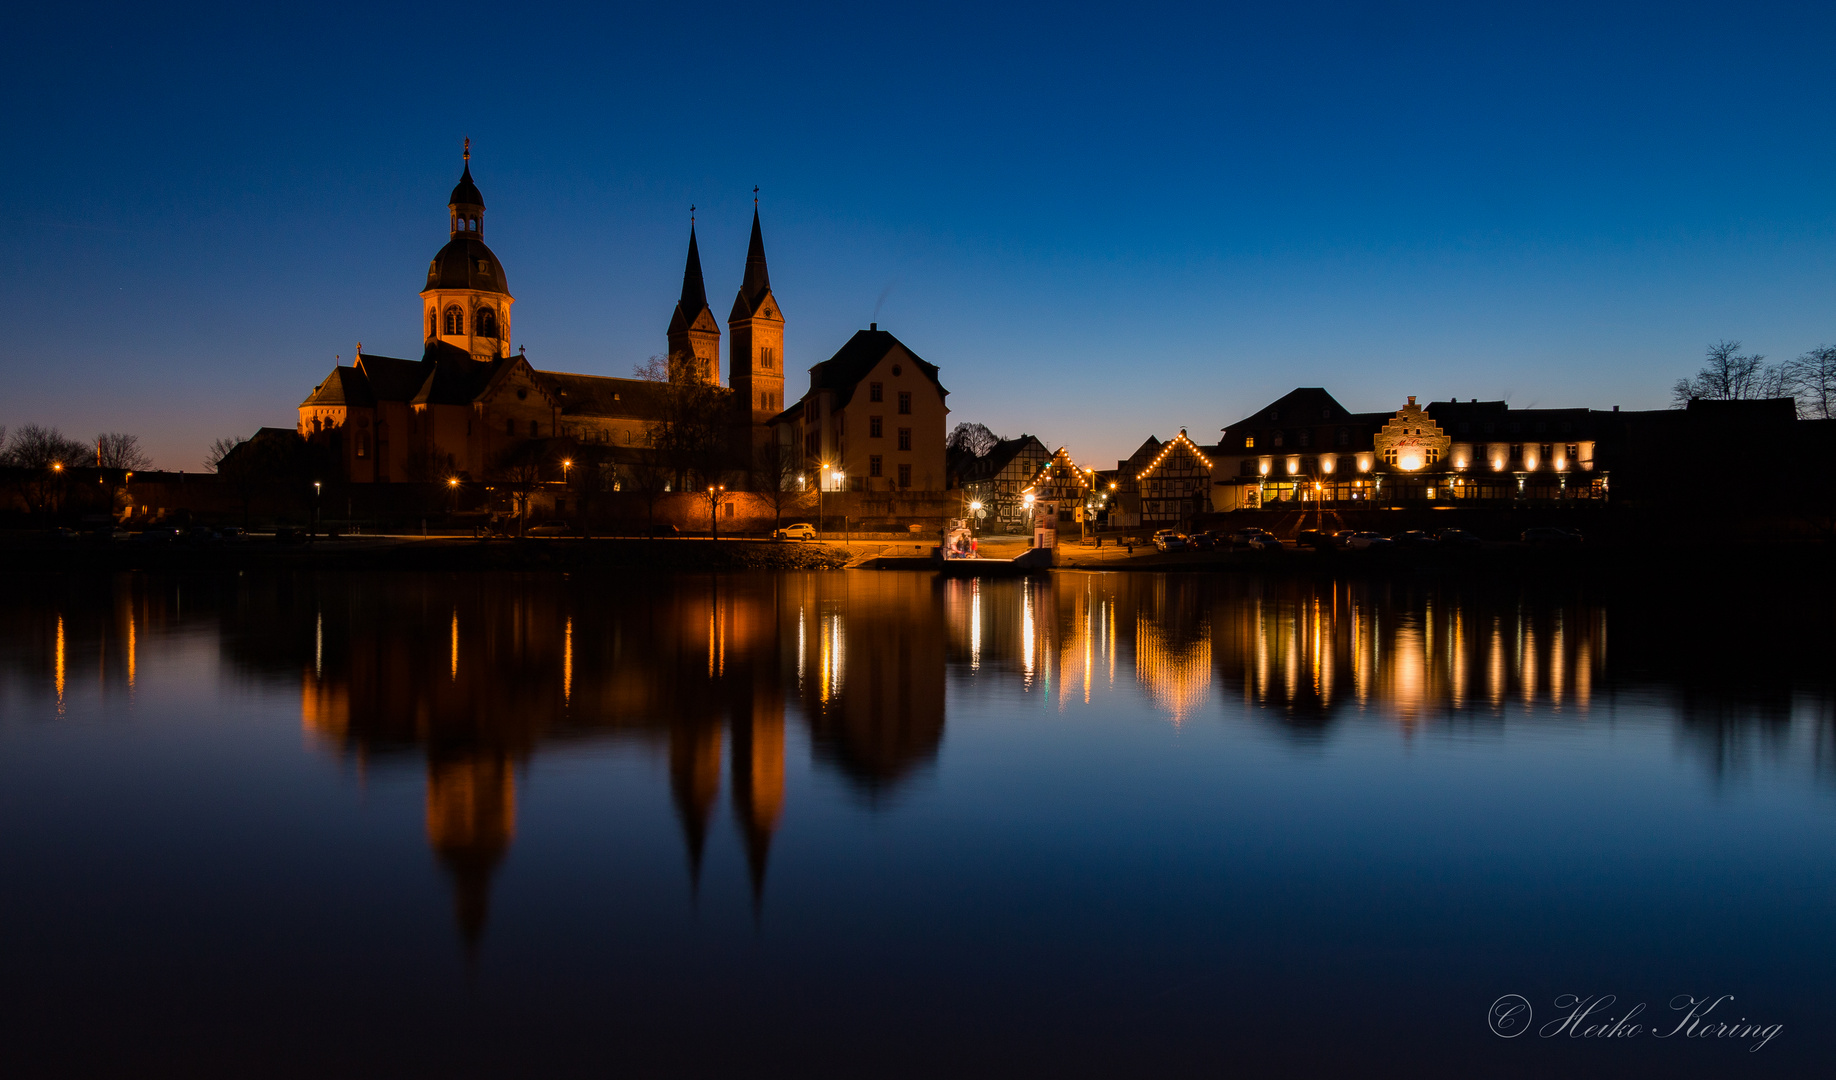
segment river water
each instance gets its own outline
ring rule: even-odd
[[[250,574],[9,578],[0,603],[0,1068],[7,1075],[462,1076],[1807,1075],[1828,1065],[1836,984],[1836,744],[1827,619],[1544,585],[1259,580],[1221,575],[1075,574],[979,583],[897,571],[691,576]],[[1613,998],[1563,1028],[1564,994]],[[1514,993],[1530,1006],[1528,1031],[1501,1038],[1520,1017],[1493,1004]]]

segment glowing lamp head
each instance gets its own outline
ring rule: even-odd
[[[449,478],[447,482],[448,486],[455,488],[458,486],[459,482],[456,477],[452,478]]]
[[[1419,470],[1423,464],[1423,460],[1418,454],[1408,454],[1399,456],[1398,460],[1398,464],[1400,468],[1406,471],[1412,471]]]
[[[63,471],[64,465],[60,462],[54,462],[51,469],[55,472],[59,472]]]
[[[1035,500],[1035,496],[1031,493],[1026,493],[1023,497],[1023,501],[1025,505],[1029,506],[1033,504]]]
[[[1267,475],[1270,470],[1270,464],[1267,461],[1260,463],[1259,468],[1261,475]]]
[[[973,511],[979,511],[983,509],[983,504],[979,501],[973,501],[969,504],[969,508]]]

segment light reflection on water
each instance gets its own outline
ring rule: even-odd
[[[1324,745],[1352,732],[1376,730],[1404,743],[1442,731],[1497,740],[1522,722],[1554,730],[1610,723],[1623,701],[1657,702],[1710,783],[1762,763],[1827,788],[1833,750],[1825,674],[1786,649],[1748,655],[1729,673],[1725,655],[1660,616],[1567,591],[1475,590],[1427,583],[1254,581],[1223,577],[1065,574],[1034,580],[960,581],[919,574],[859,572],[615,580],[530,576],[250,576],[191,582],[133,576],[22,587],[6,603],[0,641],[0,699],[8,725],[75,716],[130,716],[137,684],[181,642],[194,651],[185,663],[297,697],[299,721],[313,746],[357,764],[415,759],[424,771],[424,839],[448,878],[459,937],[474,954],[491,929],[493,892],[519,836],[519,778],[534,760],[607,741],[639,743],[660,753],[691,895],[698,891],[724,794],[756,913],[765,907],[773,849],[792,803],[825,798],[819,786],[794,784],[786,755],[807,744],[816,769],[856,795],[851,813],[885,813],[897,794],[938,769],[949,724],[1020,712],[1096,716],[1165,729],[1244,723],[1297,745]]]

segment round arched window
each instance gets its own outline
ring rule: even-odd
[[[462,311],[458,306],[447,308],[444,315],[444,333],[448,335],[464,335],[464,317]]]
[[[496,314],[494,310],[488,307],[479,309],[475,319],[475,328],[477,336],[486,337],[498,337],[498,330]]]

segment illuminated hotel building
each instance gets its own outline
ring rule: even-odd
[[[1613,428],[1621,414],[1579,409],[1510,409],[1505,401],[1441,401],[1419,406],[1413,396],[1394,413],[1351,413],[1321,388],[1299,388],[1224,429],[1212,455],[1211,509],[1225,511],[1291,502],[1331,503],[1343,506],[1606,499],[1609,478],[1597,456],[1603,428]]]

